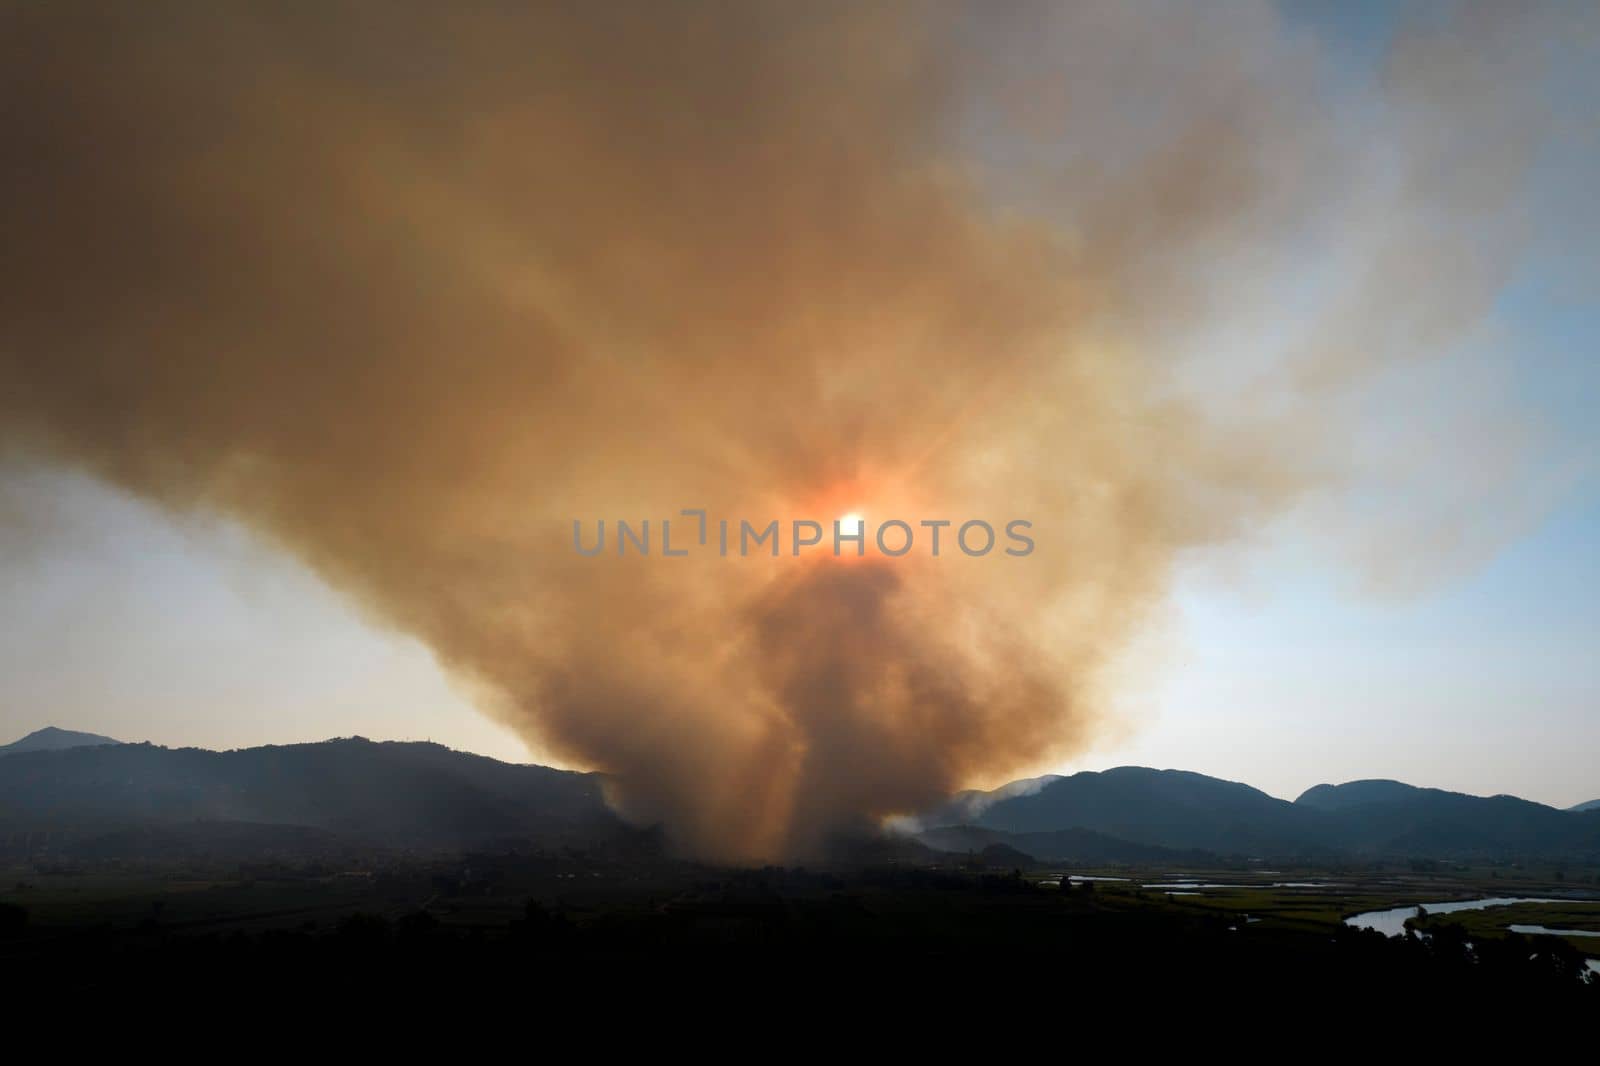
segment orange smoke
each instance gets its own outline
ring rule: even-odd
[[[244,520],[361,604],[374,623],[416,635],[501,718],[557,757],[615,775],[617,805],[698,854],[749,861],[813,853],[835,832],[929,804],[954,788],[1079,752],[1096,732],[1099,671],[1162,599],[1176,553],[1253,530],[1311,485],[1328,427],[1319,405],[1344,339],[1379,364],[1399,349],[1348,325],[1382,313],[1393,291],[1373,283],[1301,311],[1319,341],[1298,365],[1230,390],[1191,345],[1260,284],[1285,232],[1337,225],[1364,156],[1330,112],[1326,70],[1262,8],[1151,14],[1122,4],[1075,8],[848,4],[5,4],[0,342],[0,430],[6,445],[80,467],[174,509],[207,508]],[[687,507],[717,519],[940,519],[1031,520],[1034,554],[851,559],[577,556],[571,522],[675,518]],[[1429,275],[1429,328],[1477,316],[1489,274],[1449,236],[1512,202],[1522,148],[1487,136],[1522,113],[1468,75],[1447,100],[1409,91],[1403,75],[1390,88],[1431,132],[1424,150],[1494,155],[1462,195],[1364,204],[1376,226],[1401,217],[1419,237],[1405,268]],[[1382,273],[1389,261],[1358,245],[1354,269]]]

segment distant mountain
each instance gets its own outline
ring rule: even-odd
[[[1319,784],[1308,789],[1295,800],[1295,804],[1327,811],[1343,810],[1372,803],[1405,802],[1421,794],[1425,790],[1398,781],[1383,779],[1373,779],[1349,782],[1341,785]]]
[[[938,808],[924,816],[923,822],[933,825],[949,825],[970,823],[991,806],[1004,799],[1034,794],[1050,783],[1060,779],[1060,775],[1046,775],[1040,777],[1016,780],[991,791],[969,790],[958,792]]]
[[[1600,799],[1596,799],[1576,805],[1567,809],[1572,812],[1577,812],[1600,811]]]
[[[1354,851],[1451,857],[1500,856],[1583,856],[1600,852],[1600,817],[1578,815],[1508,795],[1482,797],[1382,780],[1363,780],[1336,786],[1318,785],[1301,795],[1295,803],[1334,813],[1339,844]]]
[[[310,744],[262,747],[223,752],[132,744],[17,753],[0,760],[0,831],[14,839],[41,829],[54,833],[54,839],[100,840],[107,834],[123,833],[127,840],[166,839],[204,824],[208,840],[246,840],[276,826],[284,840],[333,839],[397,847],[463,848],[510,838],[551,841],[589,838],[621,828],[602,800],[600,776],[503,762],[426,743],[379,743],[353,738]]]
[[[1186,771],[1123,767],[1100,772],[1085,772],[1049,781],[1037,790],[1001,799],[984,809],[972,824],[1015,834],[1048,833],[1066,829],[1082,829],[1129,842],[1183,851],[1195,849],[1232,854],[1310,855],[1329,851],[1318,816],[1248,786]]]
[[[921,818],[923,841],[956,840],[939,821],[969,811],[977,812],[960,828],[998,831],[1007,835],[1000,841],[1042,858],[1050,852],[1039,836],[1074,831],[1096,834],[1122,845],[1267,858],[1394,857],[1452,859],[1487,858],[1600,859],[1600,810],[1569,812],[1508,796],[1478,797],[1381,780],[1315,786],[1292,804],[1245,785],[1184,771],[1125,767],[1099,772],[1085,772],[1018,789],[1010,785],[991,794],[966,794]],[[1065,857],[1067,840],[1063,839],[1053,849]]]
[[[35,751],[59,750],[77,747],[121,744],[122,742],[111,738],[90,733],[65,730],[50,726],[35,731],[10,744],[0,745],[0,756],[16,753]]]
[[[604,803],[601,776],[498,761],[428,743],[374,742],[359,738],[221,752],[118,743],[107,738],[51,729],[0,750],[0,857],[173,858],[208,856],[310,856],[370,847],[456,851],[520,840],[536,846],[659,846],[658,838],[627,828]],[[1398,858],[1600,861],[1600,809],[1564,811],[1509,796],[1479,797],[1379,780],[1315,786],[1291,803],[1242,784],[1184,771],[1125,767],[1099,772],[1029,779],[988,792],[964,792],[914,820],[921,832],[890,838],[860,831],[834,849],[835,857],[864,862],[936,862],[940,853],[1007,856],[1006,863],[1203,863],[1221,856],[1288,860]]]

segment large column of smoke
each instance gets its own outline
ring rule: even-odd
[[[1080,748],[1095,727],[1097,671],[1162,594],[1176,553],[1244,531],[1296,497],[1317,465],[1313,391],[1474,315],[1492,293],[1500,260],[1455,238],[1464,219],[1507,220],[1530,129],[1504,76],[1528,35],[1482,25],[1499,66],[1486,71],[1471,49],[1422,47],[1396,70],[1381,168],[1330,106],[1318,58],[1265,8],[837,6],[809,4],[282,5],[5,4],[0,102],[0,428],[6,444],[82,467],[171,508],[208,508],[248,522],[357,600],[375,621],[418,636],[499,715],[560,757],[616,775],[618,805],[697,853],[749,861],[812,852],[832,830],[927,804],[959,785]],[[784,558],[578,559],[570,549],[571,519],[664,518],[687,506],[734,518],[1030,518],[1040,547],[1027,559],[912,558],[838,566]],[[1205,372],[1171,354],[1218,316],[1285,230],[1333,232],[1353,215],[1390,236],[1354,252],[1360,283],[1303,310],[1323,331],[1294,371],[1217,418]],[[1403,297],[1383,281],[1396,253],[1413,286]],[[1382,196],[1355,195],[1380,168],[1390,179]],[[1399,342],[1371,326],[1404,319]]]

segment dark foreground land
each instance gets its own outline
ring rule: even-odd
[[[1589,878],[1564,873],[1561,883],[1505,872],[1391,869],[1268,871],[1099,870],[1113,880],[1059,884],[1060,870],[1007,870],[969,863],[730,871],[658,858],[567,853],[381,858],[365,863],[279,862],[222,866],[15,865],[0,873],[0,975],[12,1003],[42,997],[148,997],[176,1004],[290,994],[328,1003],[513,994],[551,1004],[732,994],[769,999],[792,985],[885,1005],[895,1000],[1023,1003],[1041,996],[1106,995],[1147,1003],[1212,996],[1246,1005],[1270,996],[1388,1011],[1424,999],[1534,1004],[1545,1016],[1600,1017],[1600,978],[1587,976],[1583,951],[1598,940],[1509,934],[1492,911],[1425,917],[1416,925],[1427,934],[1388,938],[1341,923],[1354,911],[1478,896],[1596,896]],[[1600,929],[1600,904],[1556,907],[1551,927]]]

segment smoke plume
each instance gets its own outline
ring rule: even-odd
[[[1519,192],[1539,138],[1537,95],[1516,88],[1551,32],[1543,19],[1444,18],[1402,38],[1381,88],[1345,92],[1337,66],[1268,6],[726,4],[158,4],[4,4],[0,25],[0,444],[91,472],[169,508],[236,516],[349,595],[374,623],[420,637],[491,713],[561,760],[613,774],[617,807],[698,854],[747,862],[815,853],[830,835],[1080,750],[1095,734],[1102,668],[1160,603],[1180,553],[1246,535],[1331,478],[1347,422],[1330,397],[1472,327],[1503,282],[1520,231]],[[687,541],[686,507],[747,520],[1031,520],[1034,554],[833,560],[832,554],[660,557],[659,521]],[[572,521],[652,521],[652,555],[575,554]]]

